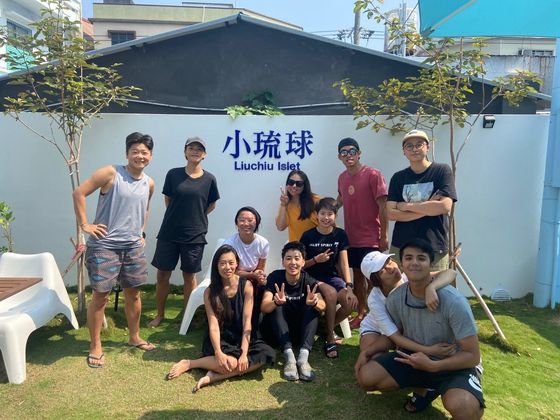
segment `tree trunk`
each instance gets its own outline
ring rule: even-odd
[[[84,255],[82,254],[79,258],[76,268],[76,277],[78,300],[78,312],[83,313],[85,309],[85,293],[84,270],[85,264]],[[68,165],[68,167],[72,189],[73,192],[80,184],[79,171],[79,162],[73,162]],[[76,236],[74,242],[75,246],[75,251],[77,252],[83,243],[83,236],[77,219],[75,219]]]

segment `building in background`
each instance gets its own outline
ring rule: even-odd
[[[0,27],[6,27],[8,33],[18,36],[31,35],[34,33],[33,23],[38,21],[41,17],[40,10],[46,6],[46,1],[40,0],[0,0]],[[68,0],[69,9],[69,17],[74,20],[81,20],[81,0]],[[12,71],[7,65],[4,60],[0,60],[0,74],[6,73]],[[6,53],[10,53],[10,46],[0,47],[0,54]]]
[[[556,55],[556,40],[545,38],[505,37],[492,37],[485,39],[486,46],[484,50],[489,56],[485,61],[487,73],[485,78],[490,80],[513,73],[517,70],[530,71],[536,74],[543,80],[543,84],[540,88],[540,92],[550,95],[552,87],[553,68]],[[407,46],[402,39],[391,40],[386,27],[385,34],[384,51],[395,55],[404,56],[420,61],[424,55],[423,51]],[[407,7],[407,2],[403,1],[398,8],[392,9],[386,12],[386,16],[390,19],[398,19],[406,22],[410,29],[418,31],[420,20],[417,7]],[[468,49],[473,47],[474,38],[463,38],[463,46]],[[409,1],[409,5],[416,5],[416,1]],[[458,42],[456,48],[460,48]]]
[[[94,36],[98,49],[124,42],[147,37],[180,28],[186,26],[206,22],[240,13],[271,23],[278,24],[296,30],[303,30],[300,26],[281,21],[247,9],[235,8],[233,4],[219,3],[184,2],[178,5],[157,5],[135,4],[133,0],[104,0],[103,3],[93,3],[93,18],[90,19],[94,28]]]

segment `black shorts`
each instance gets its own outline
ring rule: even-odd
[[[185,244],[157,239],[156,250],[152,262],[153,266],[162,271],[173,271],[176,267],[179,257],[181,258],[180,270],[186,273],[196,273],[201,271],[201,261],[202,261],[205,244]]]
[[[369,253],[374,251],[378,251],[378,248],[370,247],[358,247],[352,248],[352,247],[347,250],[348,256],[348,260],[350,268],[360,269],[362,261],[365,255]]]
[[[410,365],[393,360],[399,355],[395,352],[390,352],[381,355],[373,360],[380,364],[393,378],[401,388],[429,388],[436,389],[441,396],[448,390],[454,388],[464,389],[476,397],[480,404],[480,408],[485,408],[482,386],[479,379],[475,368],[464,369],[455,371],[429,372],[414,369]]]

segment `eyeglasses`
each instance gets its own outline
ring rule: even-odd
[[[355,156],[358,154],[358,150],[354,148],[352,148],[350,149],[341,150],[338,154],[342,157],[351,156]]]
[[[425,309],[428,307],[424,304],[425,305],[412,305],[408,303],[408,296],[410,292],[410,290],[408,284],[407,285],[407,289],[405,293],[405,305],[411,308],[416,309]]]
[[[408,151],[420,150],[421,149],[427,144],[426,142],[421,142],[423,143],[411,144],[413,143],[408,143],[402,147]]]
[[[288,179],[286,182],[286,185],[289,186],[294,186],[298,188],[303,188],[305,184],[304,181],[300,181],[292,179]]]

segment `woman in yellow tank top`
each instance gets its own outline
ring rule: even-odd
[[[275,220],[278,230],[282,231],[288,228],[288,235],[289,241],[299,240],[304,232],[317,226],[318,224],[317,215],[314,208],[320,197],[312,192],[309,180],[306,174],[300,170],[293,170],[288,175],[285,187],[281,187],[280,206]]]

